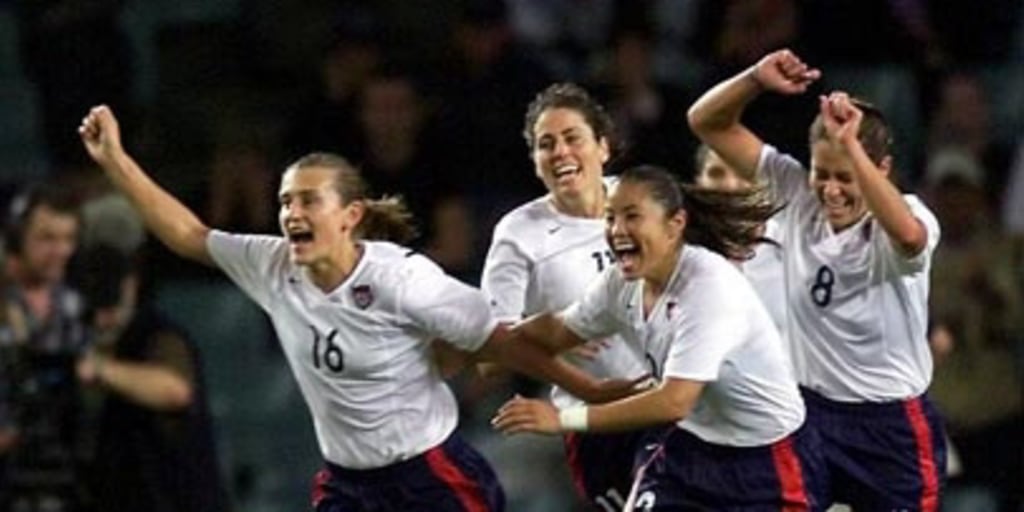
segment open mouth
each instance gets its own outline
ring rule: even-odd
[[[613,242],[612,249],[616,259],[623,271],[630,272],[635,265],[641,253],[640,248],[631,240],[625,239],[623,240],[617,240]]]
[[[296,229],[297,230],[290,230],[287,234],[287,238],[292,245],[303,245],[311,243],[314,238],[312,231]]]
[[[580,174],[581,170],[580,166],[573,164],[564,164],[566,165],[561,165],[555,168],[553,174],[556,180],[561,181]]]

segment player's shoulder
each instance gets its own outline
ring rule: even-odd
[[[548,196],[542,196],[518,206],[504,215],[497,224],[494,231],[495,239],[509,239],[516,240],[530,238],[541,232],[546,224],[557,222],[557,216],[548,201]]]
[[[427,256],[409,247],[386,241],[363,241],[365,272],[375,280],[398,285],[416,275],[431,274],[443,274],[441,267]]]
[[[675,282],[678,291],[688,288],[701,288],[700,294],[711,294],[717,291],[733,289],[737,287],[744,288],[748,282],[736,264],[715,252],[697,245],[686,245],[677,270],[679,277]]]

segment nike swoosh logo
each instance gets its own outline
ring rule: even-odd
[[[548,229],[548,234],[553,234],[557,232],[562,229],[562,226],[555,226],[553,227]]]

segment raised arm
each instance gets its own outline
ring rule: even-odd
[[[178,255],[210,265],[214,264],[206,247],[206,239],[210,230],[199,218],[179,201],[155,183],[125,151],[122,146],[118,122],[113,113],[107,106],[97,106],[90,110],[78,130],[86,150],[112,181],[129,199],[140,213],[147,227],[166,245]]]
[[[701,96],[688,111],[689,124],[694,133],[736,170],[745,180],[752,181],[756,178],[756,168],[763,143],[761,139],[742,124],[741,117],[747,106],[764,91],[772,91],[783,94],[799,94],[805,92],[810,84],[822,76],[819,70],[810,68],[791,51],[784,49],[769,54],[748,69],[718,84]]]
[[[867,208],[889,236],[898,252],[909,257],[919,254],[927,245],[928,233],[923,223],[914,216],[900,192],[888,177],[891,170],[891,157],[886,156],[880,166],[876,166],[866,152],[857,136],[859,131],[863,113],[851,101],[845,92],[834,92],[828,96],[820,98],[821,115],[827,135],[845,151],[853,164],[853,170]]]

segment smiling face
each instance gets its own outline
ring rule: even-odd
[[[740,177],[737,172],[715,152],[708,149],[698,170],[695,182],[698,186],[715,190],[730,191],[743,190],[752,187],[752,183]]]
[[[627,280],[642,278],[665,282],[675,266],[675,257],[686,223],[686,215],[682,209],[672,213],[652,195],[650,185],[640,181],[624,180],[617,185],[609,198],[606,208],[606,238],[615,255],[620,269]]]
[[[866,214],[867,208],[859,185],[854,174],[852,162],[839,147],[826,140],[819,140],[811,145],[811,170],[809,176],[810,185],[821,205],[823,213],[834,230],[839,231],[855,223]]]
[[[605,138],[597,138],[593,129],[578,110],[568,108],[553,108],[542,111],[533,127],[533,142],[532,155],[536,173],[559,203],[572,203],[585,192],[599,189],[602,185],[603,166],[610,156],[608,142]]]
[[[334,262],[343,246],[355,244],[352,234],[362,215],[362,203],[356,200],[345,205],[335,186],[335,170],[327,167],[310,166],[306,167],[291,167],[283,175],[279,193],[280,206],[279,220],[282,233],[288,238],[291,260],[298,265],[316,267],[320,264]]]

